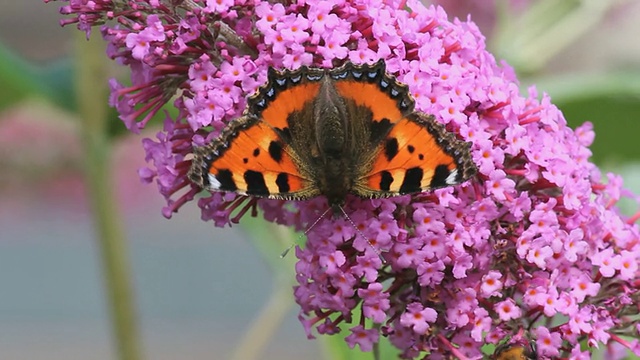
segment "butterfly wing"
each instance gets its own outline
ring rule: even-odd
[[[195,184],[211,191],[227,191],[247,195],[273,198],[302,200],[320,195],[320,191],[312,180],[308,157],[305,153],[308,146],[300,132],[309,126],[301,123],[300,119],[310,119],[307,114],[312,107],[313,100],[317,95],[319,86],[318,82],[324,74],[323,70],[304,67],[294,71],[287,70],[283,71],[269,70],[267,83],[248,99],[248,106],[244,116],[231,122],[222,132],[218,138],[206,146],[196,148],[189,177]]]
[[[333,194],[330,202],[340,203],[347,190],[363,197],[386,197],[417,192],[461,183],[475,174],[476,170],[469,152],[469,144],[458,140],[431,116],[413,111],[414,102],[406,86],[385,72],[385,63],[381,61],[372,65],[355,65],[348,63],[341,67],[329,70],[303,67],[297,70],[269,71],[267,83],[248,99],[248,107],[244,116],[230,123],[216,140],[206,146],[195,149],[189,178],[200,187],[215,191],[229,191],[241,194],[274,198],[302,200],[323,194]],[[348,120],[343,125],[344,151],[344,172],[327,178],[322,156],[323,150],[333,150],[331,143],[333,134],[327,132],[319,139],[316,131],[326,123],[316,116],[314,99],[318,98],[321,87],[327,90],[330,83],[338,97],[326,103],[348,115]],[[353,184],[334,192],[335,181],[347,183],[344,179],[353,179]]]
[[[203,188],[213,191],[227,191],[245,195],[285,199],[303,199],[318,195],[309,179],[299,171],[298,160],[290,148],[277,131],[259,118],[251,116],[245,116],[236,120],[226,127],[218,138],[206,146],[195,148],[191,168],[188,175],[191,181]]]
[[[405,116],[393,125],[387,134],[376,146],[369,161],[370,165],[361,175],[354,186],[354,193],[363,197],[386,197],[420,192],[443,187],[459,184],[467,180],[478,172],[469,152],[470,143],[459,140],[442,125],[435,120],[433,116],[418,112],[414,112]]]
[[[407,86],[397,81],[395,77],[386,73],[384,60],[372,65],[355,65],[348,63],[329,72],[339,94],[349,104],[351,133],[360,135],[353,139],[353,148],[349,150],[353,157],[352,167],[358,169],[351,192],[366,198],[378,198],[419,192],[458,184],[472,177],[477,171],[469,153],[470,144],[459,140],[431,116],[414,110],[414,101]]]

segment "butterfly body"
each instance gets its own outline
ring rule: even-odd
[[[470,144],[459,140],[431,116],[414,110],[414,104],[407,87],[385,72],[384,61],[371,65],[355,65],[348,63],[339,68],[327,69],[303,67],[297,70],[269,71],[267,83],[248,99],[248,106],[243,116],[229,124],[216,140],[205,146],[196,148],[189,177],[195,184],[212,191],[229,191],[247,195],[280,199],[301,200],[324,195],[332,206],[344,204],[347,195],[352,194],[365,198],[378,198],[413,193],[461,183],[475,174],[476,170],[469,152]]]

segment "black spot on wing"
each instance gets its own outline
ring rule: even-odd
[[[450,174],[450,172],[447,166],[443,164],[437,166],[434,172],[433,178],[431,180],[430,187],[435,188],[444,187],[449,185],[451,185],[446,183],[446,179]]]
[[[248,158],[243,158],[242,160],[244,164],[247,164],[248,162]]]
[[[420,153],[418,156],[419,160],[424,160],[424,155]]]
[[[393,177],[389,171],[382,171],[381,174],[380,189],[384,191],[388,191],[390,190],[390,186],[393,181]]]
[[[389,162],[390,161],[398,154],[398,142],[396,138],[389,138],[385,143],[384,147],[385,155],[385,156]]]
[[[423,171],[420,167],[409,168],[406,172],[399,192],[403,194],[412,193],[421,191],[421,183],[423,176]]]
[[[258,157],[260,153],[260,149],[259,148],[255,148],[253,152],[253,156],[256,157]]]
[[[283,147],[281,142],[275,141],[271,141],[269,145],[269,149],[268,150],[270,155],[272,159],[279,163],[282,159],[283,151]]]
[[[216,180],[220,183],[220,187],[216,190],[231,191],[236,191],[237,187],[233,179],[232,171],[225,169],[220,169],[215,176]]]
[[[269,192],[264,179],[262,173],[250,170],[247,170],[244,174],[244,179],[247,185],[247,194],[251,195],[264,196],[268,196]]]
[[[375,120],[370,123],[370,140],[372,144],[378,144],[382,139],[386,137],[392,127],[392,125],[389,119],[384,118],[378,121]]]
[[[290,191],[290,187],[288,181],[288,174],[284,173],[279,173],[276,179],[276,184],[278,187],[280,193],[287,193]]]
[[[415,147],[413,145],[409,145],[408,144],[407,149],[409,153],[413,153],[415,151]]]

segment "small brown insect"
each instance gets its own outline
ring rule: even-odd
[[[534,343],[525,344],[517,343],[512,343],[510,344],[505,344],[499,345],[496,349],[494,353],[493,359],[498,360],[537,360],[538,358]]]

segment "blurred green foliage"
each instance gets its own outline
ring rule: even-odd
[[[529,79],[527,83],[535,84],[539,92],[548,92],[553,103],[562,111],[570,126],[574,128],[588,121],[593,123],[596,136],[594,143],[591,147],[593,154],[592,161],[601,165],[605,163],[637,162],[640,158],[640,149],[636,148],[636,142],[640,133],[640,71],[629,70],[629,71],[606,74],[577,74],[547,78]],[[528,85],[522,85],[523,91]]]
[[[0,110],[3,110],[27,98],[34,97],[43,97],[64,108],[72,109],[75,96],[73,89],[73,64],[70,59],[62,60],[44,67],[33,65],[26,60],[17,55],[0,42]]]

